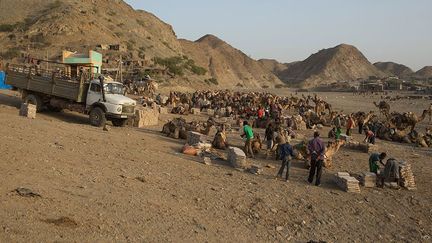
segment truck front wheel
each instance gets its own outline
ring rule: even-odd
[[[96,107],[91,110],[89,115],[90,123],[92,126],[101,127],[105,125],[107,120],[106,119],[105,113],[101,108],[97,107]]]
[[[25,102],[23,103],[31,104],[36,106],[36,111],[39,112],[42,110],[42,100],[38,95],[30,94],[26,96],[23,101]]]
[[[114,126],[119,127],[124,127],[126,125],[127,121],[127,119],[112,119],[112,122]]]

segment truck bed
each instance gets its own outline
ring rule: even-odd
[[[80,103],[85,102],[87,93],[88,83],[71,79],[70,77],[64,76],[57,72],[52,72],[44,70],[38,70],[34,67],[30,67],[15,65],[9,65],[7,70],[6,81],[5,83],[19,89],[32,91],[48,95],[62,98],[75,101]]]

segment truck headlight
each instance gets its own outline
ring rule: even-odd
[[[117,112],[121,112],[122,111],[122,107],[121,106],[117,108]]]

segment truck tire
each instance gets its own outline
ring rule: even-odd
[[[90,112],[89,116],[90,124],[93,126],[99,127],[103,127],[106,123],[107,119],[106,118],[105,113],[101,108],[97,107],[94,107]]]
[[[62,112],[63,110],[62,108],[51,106],[53,105],[47,105],[47,107],[48,111],[53,112]]]
[[[29,94],[24,98],[23,102],[28,104],[32,104],[36,106],[36,111],[39,112],[42,110],[43,105],[42,100],[38,95],[33,94]]]
[[[126,125],[127,121],[127,119],[112,119],[112,124],[116,127],[124,127]]]

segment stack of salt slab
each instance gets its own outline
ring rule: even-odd
[[[416,186],[413,173],[411,168],[411,164],[410,164],[406,162],[400,162],[399,165],[399,170],[401,181],[401,186],[409,190],[415,190],[416,188]]]
[[[371,172],[363,172],[361,176],[360,184],[364,186],[364,187],[371,188],[376,186],[376,181],[377,177],[375,173]]]
[[[335,180],[336,184],[343,190],[347,192],[360,193],[360,189],[359,182],[356,178],[350,176],[350,174],[346,172],[338,172],[336,175]]]
[[[251,164],[251,162],[247,160],[246,155],[242,149],[235,147],[230,147],[228,151],[228,154],[227,159],[231,166],[235,168],[239,168],[244,169],[250,168]]]
[[[20,116],[23,116],[31,119],[35,119],[36,115],[36,106],[32,104],[22,103],[21,106],[19,113]]]

